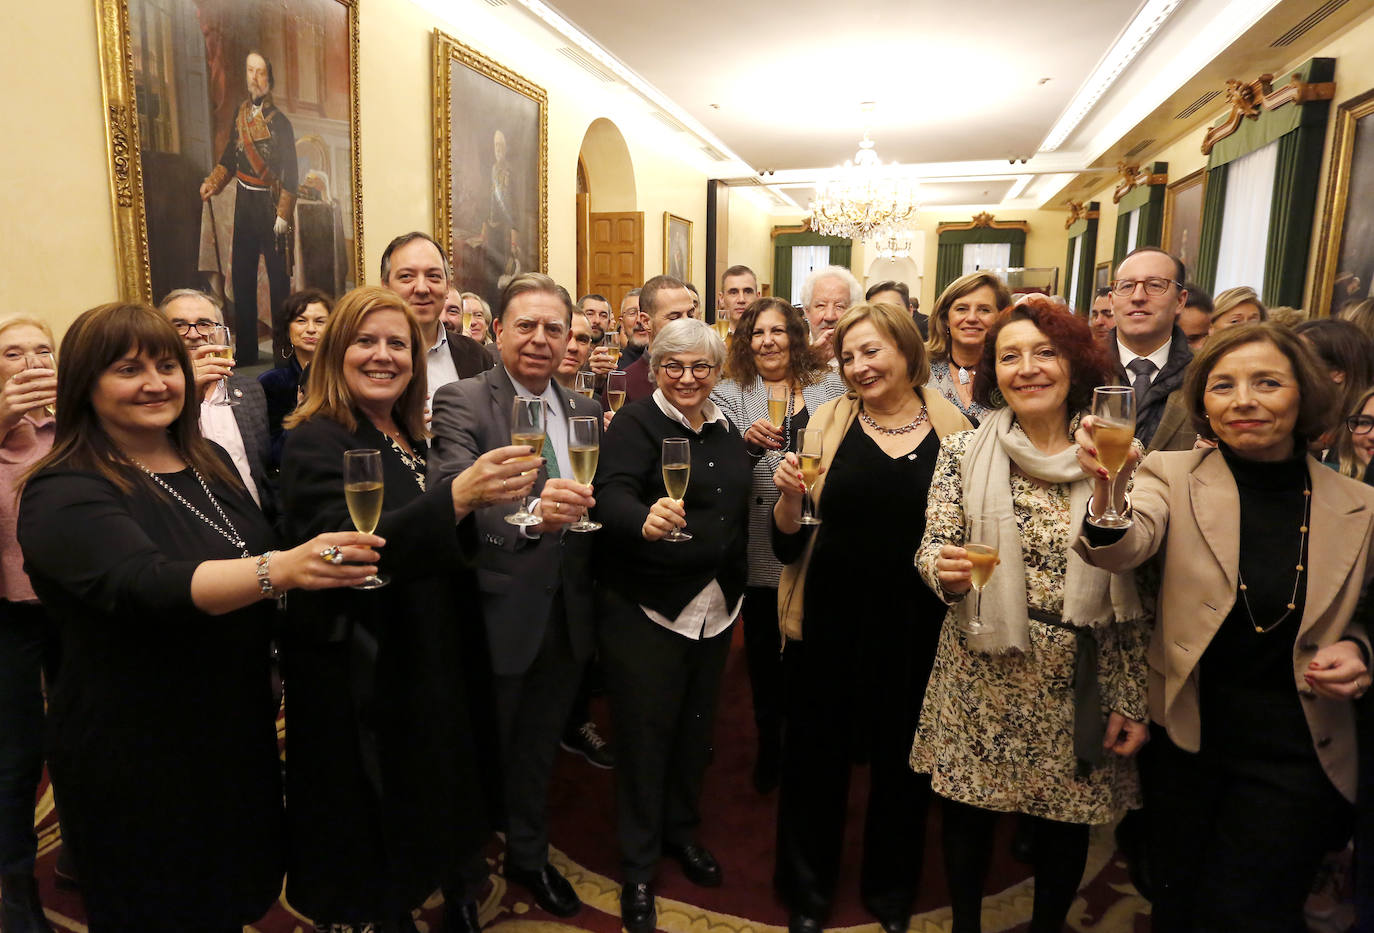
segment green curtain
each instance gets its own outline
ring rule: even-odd
[[[1071,235],[1068,239],[1067,244],[1067,250],[1064,268],[1065,272],[1063,277],[1062,292],[1062,296],[1067,303],[1072,293],[1073,262],[1076,237]]]
[[[773,295],[787,302],[791,302],[792,256],[792,247],[775,245],[774,252]]]
[[[840,266],[846,268],[850,268],[852,257],[852,240],[845,240],[843,245],[832,245],[829,252],[830,264]]]
[[[1265,274],[1262,298],[1267,305],[1298,307],[1302,305],[1309,250],[1312,237],[1316,198],[1324,144],[1325,127],[1307,125],[1285,135],[1279,141],[1265,262]]]
[[[774,256],[773,295],[790,302],[792,282],[792,248],[798,246],[829,246],[829,263],[849,268],[852,256],[852,241],[846,238],[826,236],[813,232],[779,234],[774,236]]]
[[[1192,280],[1210,294],[1214,289],[1222,230],[1229,164],[1223,164],[1207,170],[1205,180],[1205,191],[1196,267],[1192,274]]]
[[[1127,253],[1131,212],[1124,210],[1118,213],[1115,230],[1115,237],[1113,247],[1113,266],[1114,270],[1123,261]]]
[[[950,243],[940,242],[937,248],[937,256],[935,286],[935,292],[937,296],[952,282],[962,274],[963,260],[963,243]]]
[[[940,234],[938,239],[935,290],[937,296],[952,282],[962,274],[963,264],[963,247],[968,244],[985,243],[1010,243],[1010,267],[1024,267],[1026,232],[1019,230],[1006,230],[981,227],[968,230],[947,231]]]
[[[1009,263],[1011,268],[1023,268],[1025,264],[1025,236],[1023,235],[1018,239],[1012,239],[1010,243],[1010,258]]]

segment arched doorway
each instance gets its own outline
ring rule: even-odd
[[[606,296],[614,308],[618,309],[623,296],[643,282],[643,213],[635,210],[637,201],[633,163],[624,137],[612,121],[599,117],[589,125],[579,150],[576,187],[577,285],[579,294],[598,293]]]

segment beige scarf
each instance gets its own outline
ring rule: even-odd
[[[961,473],[966,521],[971,516],[995,517],[998,525],[1000,564],[983,591],[980,616],[988,628],[984,634],[967,637],[969,650],[989,653],[1028,652],[1029,646],[1026,579],[1020,538],[1012,506],[1010,468],[1013,461],[1024,474],[1045,482],[1070,484],[1070,538],[1075,538],[1083,522],[1092,484],[1079,465],[1074,444],[1053,456],[1040,452],[1017,425],[1011,408],[1003,408],[988,415],[982,422],[963,457]],[[1062,618],[1069,626],[1095,628],[1114,622],[1140,619],[1144,615],[1131,574],[1114,575],[1090,566],[1070,549],[1067,559]],[[965,621],[972,616],[972,598],[961,602]]]

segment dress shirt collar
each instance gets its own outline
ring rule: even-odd
[[[1155,368],[1151,375],[1151,381],[1161,373],[1168,362],[1172,343],[1172,334],[1158,349],[1143,357],[1154,364]],[[1117,345],[1120,362],[1123,369],[1129,370],[1129,364],[1140,356],[1128,348],[1118,338]]]
[[[652,396],[655,403],[663,414],[672,420],[686,427],[699,435],[702,429],[694,428],[684,414],[668,401],[661,389],[655,389]],[[709,397],[702,407],[702,414],[704,418],[702,428],[708,423],[721,423],[728,426],[728,420],[716,404]]]

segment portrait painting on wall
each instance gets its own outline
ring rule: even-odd
[[[283,366],[282,346],[272,348],[274,324],[289,293],[312,286],[337,297],[361,280],[361,197],[358,159],[357,0],[280,0],[271,4],[242,0],[101,0],[99,6],[102,71],[122,294],[127,298],[155,303],[176,288],[204,289],[222,302],[240,365],[252,365],[269,352]]]
[[[478,293],[496,308],[503,285],[520,273],[547,269],[547,96],[545,90],[436,29],[435,34],[435,139],[441,165],[436,167],[435,215],[438,239],[447,245],[457,289]]]
[[[1318,255],[1314,291],[1309,303],[1315,316],[1337,315],[1348,305],[1360,302],[1374,295],[1374,89],[1339,105],[1337,109],[1323,221],[1318,237]]]
[[[1205,185],[1205,170],[1199,170],[1166,187],[1165,197],[1162,248],[1182,260],[1190,274],[1196,263],[1201,232]]]
[[[1094,272],[1094,296],[1102,289],[1107,287],[1110,283],[1111,279],[1111,265],[1109,261],[1095,263]]]
[[[692,269],[692,221],[664,212],[663,265],[664,272],[684,282],[691,283]]]

